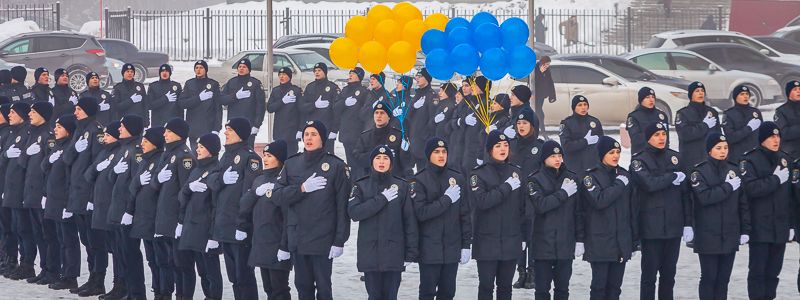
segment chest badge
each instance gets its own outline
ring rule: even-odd
[[[321,170],[325,172],[329,171],[330,167],[331,166],[327,163],[323,163],[321,166]]]
[[[239,163],[241,159],[240,155],[236,155],[234,159],[234,164],[238,164]]]
[[[177,91],[177,86],[173,85],[172,88],[173,91]]]
[[[152,163],[148,166],[148,170],[152,170],[154,167],[154,163]]]
[[[519,176],[516,172],[512,172],[512,177],[515,178],[519,178]]]
[[[450,186],[455,186],[457,183],[455,178],[452,177],[448,179],[450,180],[448,181]]]
[[[781,164],[783,167],[787,167],[788,164],[786,159],[784,158],[781,159]]]
[[[112,161],[114,157],[114,154],[110,154],[107,160]]]
[[[101,98],[105,100],[107,97],[104,93],[103,95],[102,93]]]
[[[592,128],[596,128],[596,122],[592,121],[590,123],[590,127]]]
[[[247,85],[248,87],[252,87],[253,83],[249,81],[248,80]]]
[[[531,154],[535,155],[538,154],[539,150],[538,147],[533,147],[531,150]]]
[[[141,87],[140,86],[136,86],[136,90],[139,91],[141,91]]]
[[[674,165],[678,165],[679,161],[677,157],[676,156],[672,156],[671,159],[672,164]]]
[[[661,120],[665,120],[665,115],[663,114],[659,114],[659,119]]]
[[[728,178],[732,178],[736,177],[736,175],[734,171],[733,170],[729,170],[728,175],[727,174]]]
[[[358,91],[355,91],[354,95],[357,96],[361,95],[360,94],[360,91],[356,90]]]
[[[759,116],[758,112],[753,111],[755,112],[753,112],[753,117],[756,118],[760,117]]]
[[[330,87],[329,86],[325,88],[325,92],[330,92]]]
[[[209,172],[207,171],[205,171],[201,176],[201,178],[206,178],[208,176]]]
[[[40,135],[37,139],[37,143],[41,143],[42,138]]]
[[[265,195],[267,198],[271,198],[272,194],[272,189],[268,189],[265,194]]]
[[[390,190],[391,189],[399,190],[399,188],[397,184],[393,184],[390,186]]]
[[[388,138],[389,141],[391,142],[395,142],[396,140],[396,136],[394,135],[390,135]]]
[[[710,111],[707,112],[707,117],[713,117],[713,113]]]
[[[206,87],[206,89],[211,89],[212,87],[212,85],[211,84],[207,84]]]
[[[21,136],[17,136],[15,140],[16,143],[19,143],[21,140]]]
[[[170,162],[170,163],[174,163],[176,159],[176,157],[174,154],[172,157],[171,155]]]

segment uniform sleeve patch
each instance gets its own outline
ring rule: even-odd
[[[260,165],[260,164],[259,160],[255,159],[251,159],[250,162],[250,167],[251,171],[256,171],[259,169]]]
[[[535,184],[532,182],[528,182],[527,186],[530,197],[534,195],[536,191],[535,188]]]
[[[643,169],[642,162],[639,160],[633,160],[632,163],[632,167],[633,171],[638,172],[642,170]]]
[[[745,160],[741,160],[739,165],[740,169],[741,176],[746,174],[747,162]]]
[[[473,187],[477,187],[478,179],[477,175],[472,175],[470,178],[470,185]]]
[[[192,158],[184,158],[182,164],[184,168],[184,169],[188,170],[192,168],[193,164],[193,162]]]
[[[583,180],[583,182],[584,186],[588,189],[593,187],[593,181],[591,176],[585,176]]]

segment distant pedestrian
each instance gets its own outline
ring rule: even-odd
[[[579,31],[577,16],[572,14],[567,20],[560,23],[559,26],[559,30],[560,34],[564,36],[566,40],[566,46],[576,45],[580,42],[578,41]]]

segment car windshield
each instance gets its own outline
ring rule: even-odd
[[[316,63],[322,62],[327,64],[329,69],[339,69],[335,65],[322,56],[317,53],[313,52],[309,53],[291,54],[290,56],[300,69],[302,71],[312,71]]]
[[[645,80],[643,81],[651,80],[655,78],[654,74],[647,70],[633,63],[614,60],[612,59],[602,59],[602,63],[600,65],[610,71],[626,79],[627,80],[634,81]]]

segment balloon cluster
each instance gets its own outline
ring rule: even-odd
[[[330,47],[329,53],[333,63],[342,69],[352,69],[358,64],[367,71],[371,73],[380,73],[388,64],[394,72],[405,73],[411,70],[416,64],[416,54],[421,48],[420,40],[423,34],[429,29],[444,30],[449,18],[441,13],[433,14],[424,19],[420,9],[407,2],[402,2],[391,8],[384,5],[377,5],[370,8],[366,16],[355,16],[349,19],[345,26],[345,37],[334,40]]]
[[[478,68],[484,76],[491,80],[500,80],[507,74],[514,78],[525,78],[533,71],[536,61],[536,56],[533,50],[526,44],[529,37],[528,25],[522,19],[514,17],[506,20],[500,25],[496,17],[490,13],[480,12],[469,21],[461,17],[454,18],[447,22],[444,30],[438,29],[429,29],[422,35],[421,42],[422,51],[426,54],[426,67],[432,77],[442,80],[450,80],[454,72],[466,76],[473,75]]]

